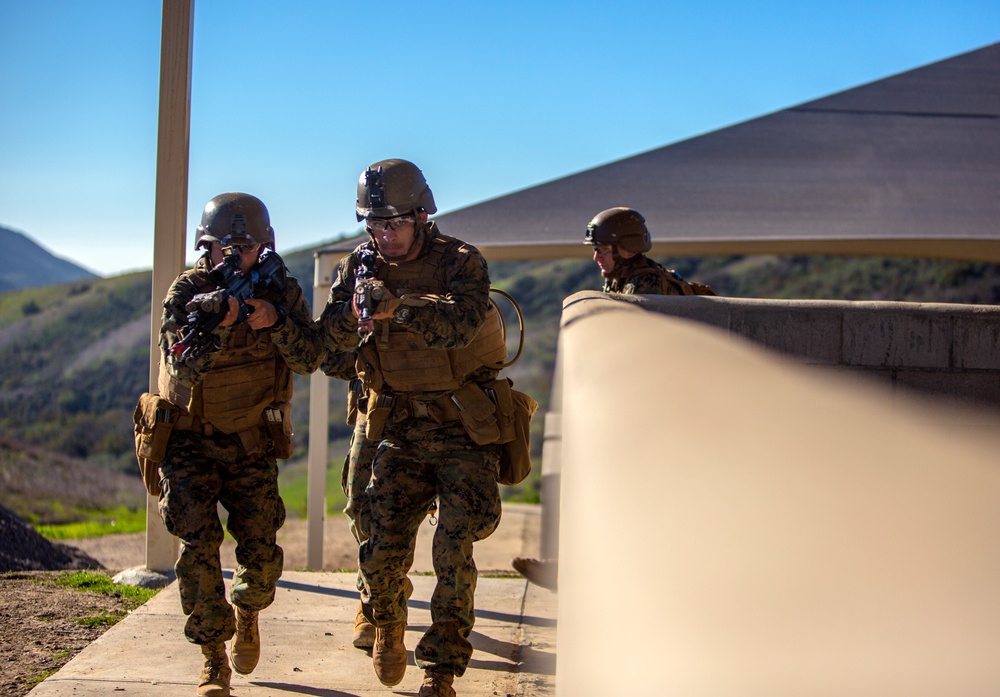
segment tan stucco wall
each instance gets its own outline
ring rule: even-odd
[[[882,384],[800,364],[704,324],[650,312],[594,295],[566,300],[557,363],[561,420],[561,499],[557,690],[558,695],[887,695],[1000,694],[1000,452],[1000,427],[957,432],[943,420],[937,402],[910,400]],[[813,312],[833,325],[890,326],[877,320],[883,309],[870,306],[868,316],[849,317],[851,310],[824,304],[809,308],[748,302],[715,309],[717,318],[763,330],[784,322],[790,341],[824,349],[823,366],[836,366],[835,345],[852,355],[894,365],[903,354],[934,356],[919,341],[902,342],[896,330],[843,340],[852,332],[810,332],[800,314]],[[928,314],[903,312],[920,336],[936,337],[948,323],[936,307]],[[719,300],[678,299],[690,309]]]
[[[848,368],[863,375],[884,380],[896,388],[919,390],[949,404],[965,402],[992,407],[1000,412],[1000,306],[929,303],[827,301],[823,300],[768,300],[718,297],[614,296],[588,291],[566,298],[564,309],[586,300],[592,313],[604,303],[623,302],[668,315],[689,319],[721,329],[731,338],[744,338],[788,355],[805,364],[831,369]]]

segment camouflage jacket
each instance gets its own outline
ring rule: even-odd
[[[488,308],[490,280],[486,261],[475,247],[452,238],[444,238],[453,241],[439,263],[437,272],[442,276],[447,292],[440,294],[427,293],[407,294],[387,283],[387,289],[402,300],[401,307],[407,308],[405,328],[421,338],[427,348],[446,350],[464,347],[472,341],[484,322]],[[340,262],[330,292],[326,306],[319,320],[326,349],[330,354],[358,349],[357,319],[352,311],[355,280],[360,262],[359,252],[371,242],[366,242]],[[430,222],[419,256],[402,264],[422,264],[434,237],[441,238],[435,223]],[[374,273],[376,278],[387,279],[388,262],[377,256]],[[375,331],[366,341],[372,341],[381,331],[386,320],[375,321]]]
[[[682,279],[674,272],[667,269],[641,253],[631,258],[618,260],[610,277],[606,278],[603,290],[609,293],[638,294],[683,295]]]
[[[301,287],[295,278],[287,274],[284,292],[268,289],[259,297],[286,312],[287,318],[277,330],[266,329],[255,332],[259,342],[272,341],[280,356],[292,371],[307,375],[317,369],[324,356],[322,340],[312,317],[310,308]],[[198,384],[211,369],[219,352],[210,352],[197,359],[190,366],[171,359],[169,349],[180,338],[179,331],[184,324],[188,313],[185,306],[195,294],[215,289],[207,277],[211,267],[210,255],[205,254],[196,263],[194,268],[183,273],[173,282],[163,302],[164,310],[160,331],[161,366],[177,381],[190,387]],[[215,331],[224,350],[233,327],[217,327]]]

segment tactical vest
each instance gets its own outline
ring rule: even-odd
[[[159,394],[216,431],[229,434],[238,434],[248,453],[256,447],[255,427],[263,425],[264,409],[275,408],[288,415],[292,393],[292,377],[290,368],[281,358],[266,331],[254,332],[245,321],[232,327],[224,348],[216,354],[212,368],[197,385],[190,387],[179,382],[166,370],[161,362],[158,380]],[[212,287],[205,274],[196,274],[194,280],[200,292]]]
[[[483,325],[471,343],[459,349],[429,349],[420,335],[391,320],[378,321],[374,337],[378,361],[364,360],[364,351],[358,365],[359,373],[368,385],[386,385],[395,392],[429,392],[458,390],[473,372],[484,366],[499,369],[507,356],[503,325],[495,304],[491,300]],[[380,258],[376,266],[375,274],[395,296],[447,293],[442,260],[462,242],[454,238],[435,233],[424,256],[412,261],[389,265]]]
[[[619,292],[635,278],[642,274],[653,272],[658,276],[659,285],[658,294],[669,295],[715,295],[714,291],[706,284],[686,280],[674,270],[665,268],[657,262],[643,255],[624,260],[622,271],[610,279],[605,288],[605,292]]]

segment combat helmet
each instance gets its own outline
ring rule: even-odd
[[[198,235],[195,249],[210,247],[211,243],[221,243],[226,245],[249,246],[260,244],[274,251],[274,231],[270,224],[269,213],[263,202],[254,196],[244,193],[233,192],[219,195],[210,200],[204,209],[201,222],[197,229]]]
[[[643,216],[633,209],[622,207],[615,207],[600,212],[591,220],[587,227],[584,243],[594,245],[615,245],[635,254],[648,252],[651,248],[651,239]]]
[[[405,214],[418,209],[423,209],[429,216],[437,211],[432,193],[421,171],[411,162],[400,159],[389,159],[377,162],[368,167],[361,175],[358,182],[356,209],[357,220],[361,221],[369,216],[387,218]]]

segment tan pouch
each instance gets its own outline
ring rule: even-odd
[[[369,440],[381,440],[384,428],[390,417],[395,403],[394,396],[386,393],[378,394],[370,391],[368,401],[368,410],[366,415],[365,434]]]
[[[158,496],[160,492],[159,464],[164,459],[170,435],[178,415],[178,409],[168,401],[155,394],[142,393],[133,415],[136,455],[138,464],[147,492],[153,496]]]
[[[364,389],[360,380],[356,378],[349,381],[348,386],[347,408],[346,423],[352,426],[356,425],[360,407],[361,398],[364,392]]]
[[[515,438],[515,408],[511,381],[506,378],[501,378],[483,385],[483,390],[496,406],[496,417],[500,435],[497,442],[501,444],[507,443]]]
[[[470,382],[465,385],[451,395],[450,399],[459,410],[459,417],[469,437],[478,445],[483,445],[497,442],[500,437],[500,432],[496,415],[497,407],[480,386]]]
[[[516,390],[511,390],[514,407],[514,423],[515,437],[505,445],[502,451],[498,474],[498,482],[505,485],[514,485],[519,483],[527,477],[531,470],[530,443],[530,421],[532,416],[538,408],[538,403],[528,395]]]
[[[290,414],[291,410],[291,403],[285,403],[275,407],[270,407],[264,410],[263,417],[273,441],[275,457],[279,459],[289,459],[294,455],[293,436],[293,431]]]

